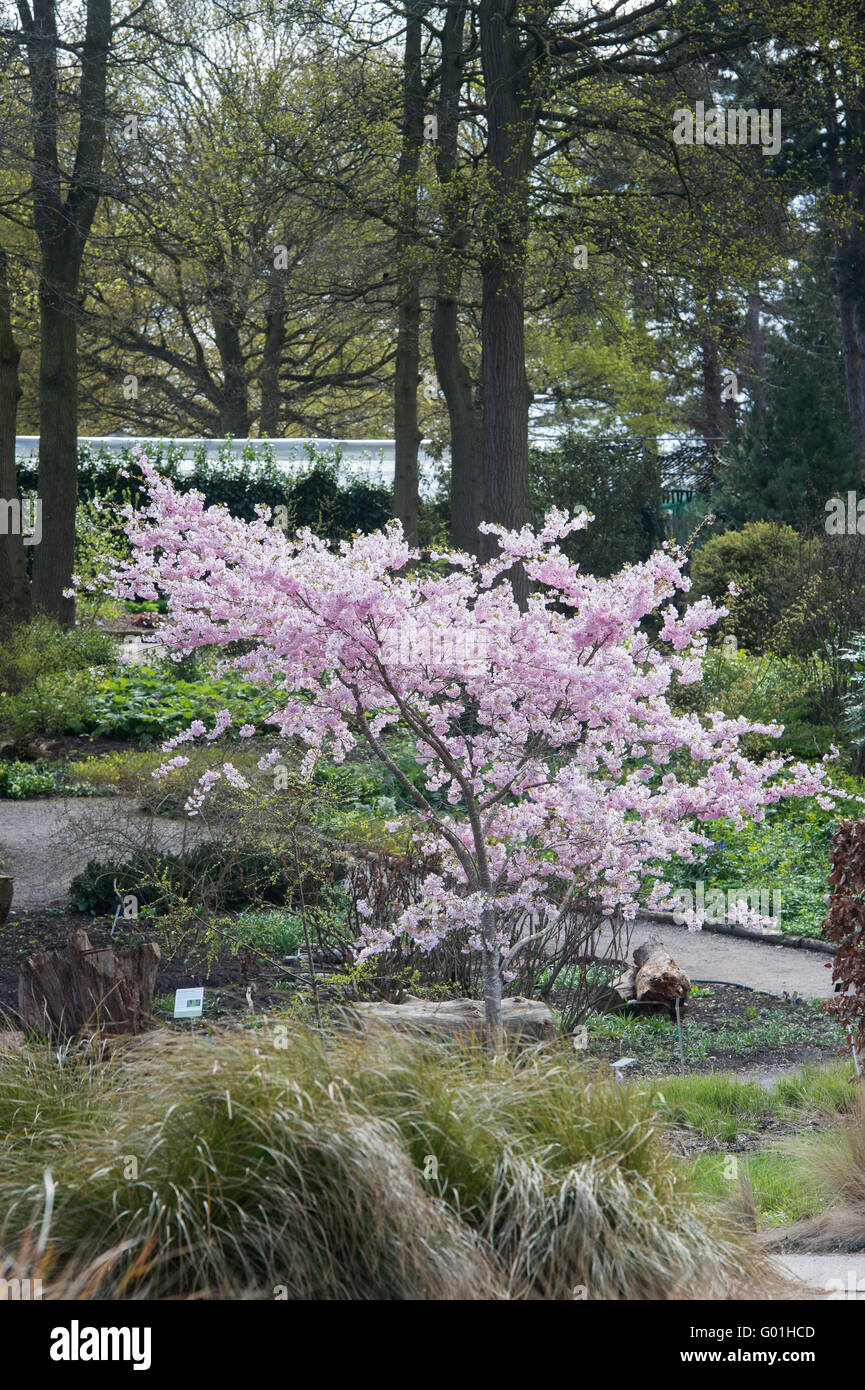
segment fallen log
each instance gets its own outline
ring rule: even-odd
[[[633,958],[636,969],[634,984],[634,996],[637,1001],[666,1003],[685,998],[690,994],[691,982],[670,955],[661,937],[651,937],[634,950]]]
[[[482,1001],[465,998],[436,1003],[413,996],[405,996],[402,1003],[354,1003],[346,1011],[349,1017],[353,1017],[365,1031],[386,1027],[423,1035],[469,1040],[482,1038],[484,1023],[484,1005]],[[509,1038],[522,1038],[529,1041],[555,1040],[557,1033],[554,1016],[548,1006],[541,1002],[514,996],[502,1000],[502,1020],[505,1033]]]
[[[157,971],[161,953],[156,942],[144,942],[127,950],[116,952],[112,947],[93,948],[85,930],[78,929],[69,934],[67,949],[37,952],[24,961],[19,971],[18,1006],[23,1028],[54,1038],[68,1039],[83,1031],[123,1034],[137,1034],[151,1019]]]

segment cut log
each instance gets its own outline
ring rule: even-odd
[[[13,898],[14,884],[14,877],[0,874],[0,927],[4,924],[10,911]]]
[[[162,954],[156,942],[145,942],[125,951],[117,952],[112,948],[93,948],[85,931],[79,929],[70,933],[66,950],[39,952],[27,958],[20,969],[18,995],[19,1011],[23,1028],[54,1038],[68,1039],[83,1031],[123,1034],[137,1034],[151,1019],[157,969]]]
[[[407,995],[401,1004],[379,1003],[356,1003],[348,1010],[366,1031],[386,1026],[423,1035],[469,1040],[482,1038],[484,1022],[484,1005],[482,1001],[465,998],[437,1003]],[[528,1041],[555,1040],[557,1034],[554,1016],[548,1006],[540,1002],[516,996],[502,1000],[502,1020],[505,1033],[510,1038],[520,1037]]]
[[[690,993],[692,983],[672,958],[660,937],[651,937],[634,950],[633,957],[636,968],[635,985],[635,998],[642,1002],[668,1002],[686,998]]]
[[[619,1011],[627,1004],[635,1001],[635,983],[636,969],[632,966],[618,977],[610,981],[595,994],[592,1001],[593,1007],[602,1012],[611,1013]]]

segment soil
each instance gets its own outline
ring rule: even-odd
[[[775,1077],[813,1062],[829,1062],[850,1051],[841,1047],[842,1036],[821,1013],[816,1013],[817,1004],[755,991],[737,985],[715,984],[707,991],[689,999],[682,1015],[685,1071],[735,1071],[764,1085]],[[654,1015],[651,1032],[646,1028],[645,1051],[638,1034],[627,1037],[605,1037],[589,1030],[589,1054],[613,1060],[636,1052],[638,1061],[630,1070],[632,1076],[680,1071],[680,1061],[675,1021],[664,1012]],[[696,1057],[694,1044],[699,1035],[702,1055]],[[786,1041],[772,1040],[782,1029],[786,1032]],[[790,1032],[795,1029],[795,1042],[790,1042]]]
[[[826,1022],[813,1016],[814,1006],[757,993],[737,986],[715,985],[712,992],[691,998],[683,1015],[686,1067],[690,1071],[736,1071],[765,1079],[805,1063],[835,1060],[840,1052],[828,1039]],[[225,949],[212,962],[180,956],[162,960],[157,977],[157,1001],[180,987],[203,983],[206,990],[205,1016],[230,1020],[250,1017],[250,998],[253,1013],[286,1006],[296,990],[309,991],[308,966],[296,956],[265,955],[248,946],[235,954]],[[97,918],[70,910],[36,908],[29,912],[13,912],[0,932],[0,1013],[15,1027],[19,961],[34,950],[64,948],[70,931],[84,927],[96,947],[111,944],[120,949],[147,934],[146,925],[119,921],[111,938],[112,917]],[[651,1055],[641,1056],[631,1075],[679,1071],[675,1020],[657,1014],[644,1036]],[[589,1040],[589,1055],[609,1059],[644,1051],[638,1038],[603,1037],[592,1031]],[[771,1041],[781,1025],[796,1029],[796,1046]],[[709,1044],[704,1056],[695,1057],[688,1041],[698,1033]],[[745,1047],[730,1046],[730,1032],[751,1035]],[[337,965],[320,962],[316,970],[321,976],[337,973]],[[171,1018],[163,1000],[154,1012],[161,1022]],[[330,992],[324,984],[321,995],[326,999]]]
[[[308,987],[308,976],[296,957],[265,957],[249,947],[234,954],[226,950],[210,963],[179,956],[162,960],[157,975],[155,1016],[162,1022],[170,1021],[171,1011],[158,1001],[160,996],[171,995],[175,989],[200,984],[205,986],[205,1017],[214,1018],[249,1017],[251,1003],[246,993],[250,989],[253,1013],[286,1006],[294,989]],[[71,931],[84,928],[94,946],[114,946],[118,951],[147,935],[138,924],[134,932],[120,919],[111,937],[112,917],[96,918],[75,911],[51,909],[11,915],[0,931],[0,1019],[5,1019],[6,1026],[17,1027],[18,970],[21,959],[37,950],[62,949]],[[321,965],[318,973],[331,973],[335,967]]]

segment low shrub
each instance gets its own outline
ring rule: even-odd
[[[235,724],[258,723],[274,706],[257,687],[233,674],[220,677],[204,676],[191,680],[179,679],[167,661],[156,667],[140,665],[119,669],[101,679],[74,725],[70,724],[69,731],[146,743],[167,738],[185,729],[196,719],[212,724],[219,710],[226,708],[232,712]]]
[[[16,761],[0,762],[0,798],[19,799],[54,794],[58,788],[58,775],[62,770],[55,765],[48,764],[41,760],[34,763]]]
[[[233,909],[260,902],[283,904],[292,901],[297,891],[293,866],[283,855],[207,841],[182,854],[163,852],[110,862],[90,861],[84,870],[73,878],[69,889],[74,907],[79,911],[100,915],[115,910],[119,895],[134,894],[140,906],[154,906],[158,911],[178,902],[215,909]],[[314,902],[320,883],[320,865],[313,852],[304,862],[305,897]],[[318,861],[326,857],[322,849]]]

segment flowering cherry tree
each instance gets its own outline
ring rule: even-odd
[[[743,755],[739,742],[745,733],[779,734],[779,727],[675,710],[674,688],[700,681],[707,629],[726,612],[701,598],[679,613],[672,600],[689,586],[678,551],[668,548],[606,580],[580,573],[557,543],[588,520],[551,512],[539,532],[483,528],[497,536],[500,555],[485,565],[460,552],[438,553],[424,569],[396,523],[333,548],[307,530],[290,539],[271,524],[267,508],[248,524],[192,493],[179,494],[141,457],[150,503],[126,518],[134,555],[113,577],[119,596],[167,600],[168,622],[162,638],[177,655],[207,645],[243,644],[227,662],[264,687],[285,689],[269,718],[279,738],[301,741],[307,775],[324,751],[339,762],[362,741],[390,771],[414,803],[413,829],[420,848],[439,857],[440,871],[428,875],[416,899],[386,931],[367,921],[359,943],[361,957],[381,951],[401,932],[430,949],[455,929],[467,930],[470,948],[482,952],[487,1026],[493,1036],[501,1029],[502,983],[512,959],[533,933],[515,925],[542,919],[551,933],[575,892],[633,919],[641,890],[673,853],[689,860],[709,843],[703,828],[721,818],[762,820],[766,806],[784,797],[816,794],[825,806],[834,795],[824,762],[815,769],[779,756],[756,762]],[[389,729],[413,734],[426,780],[416,787],[389,752]],[[237,768],[228,763],[205,774],[188,807],[193,814],[219,777],[244,785]],[[209,733],[199,724],[164,746],[168,752],[197,736],[218,737],[232,722],[225,711]],[[521,562],[532,591],[524,611],[515,601],[507,573]],[[648,903],[664,908],[671,890],[656,885]],[[258,763],[263,770],[281,758],[278,747]]]

